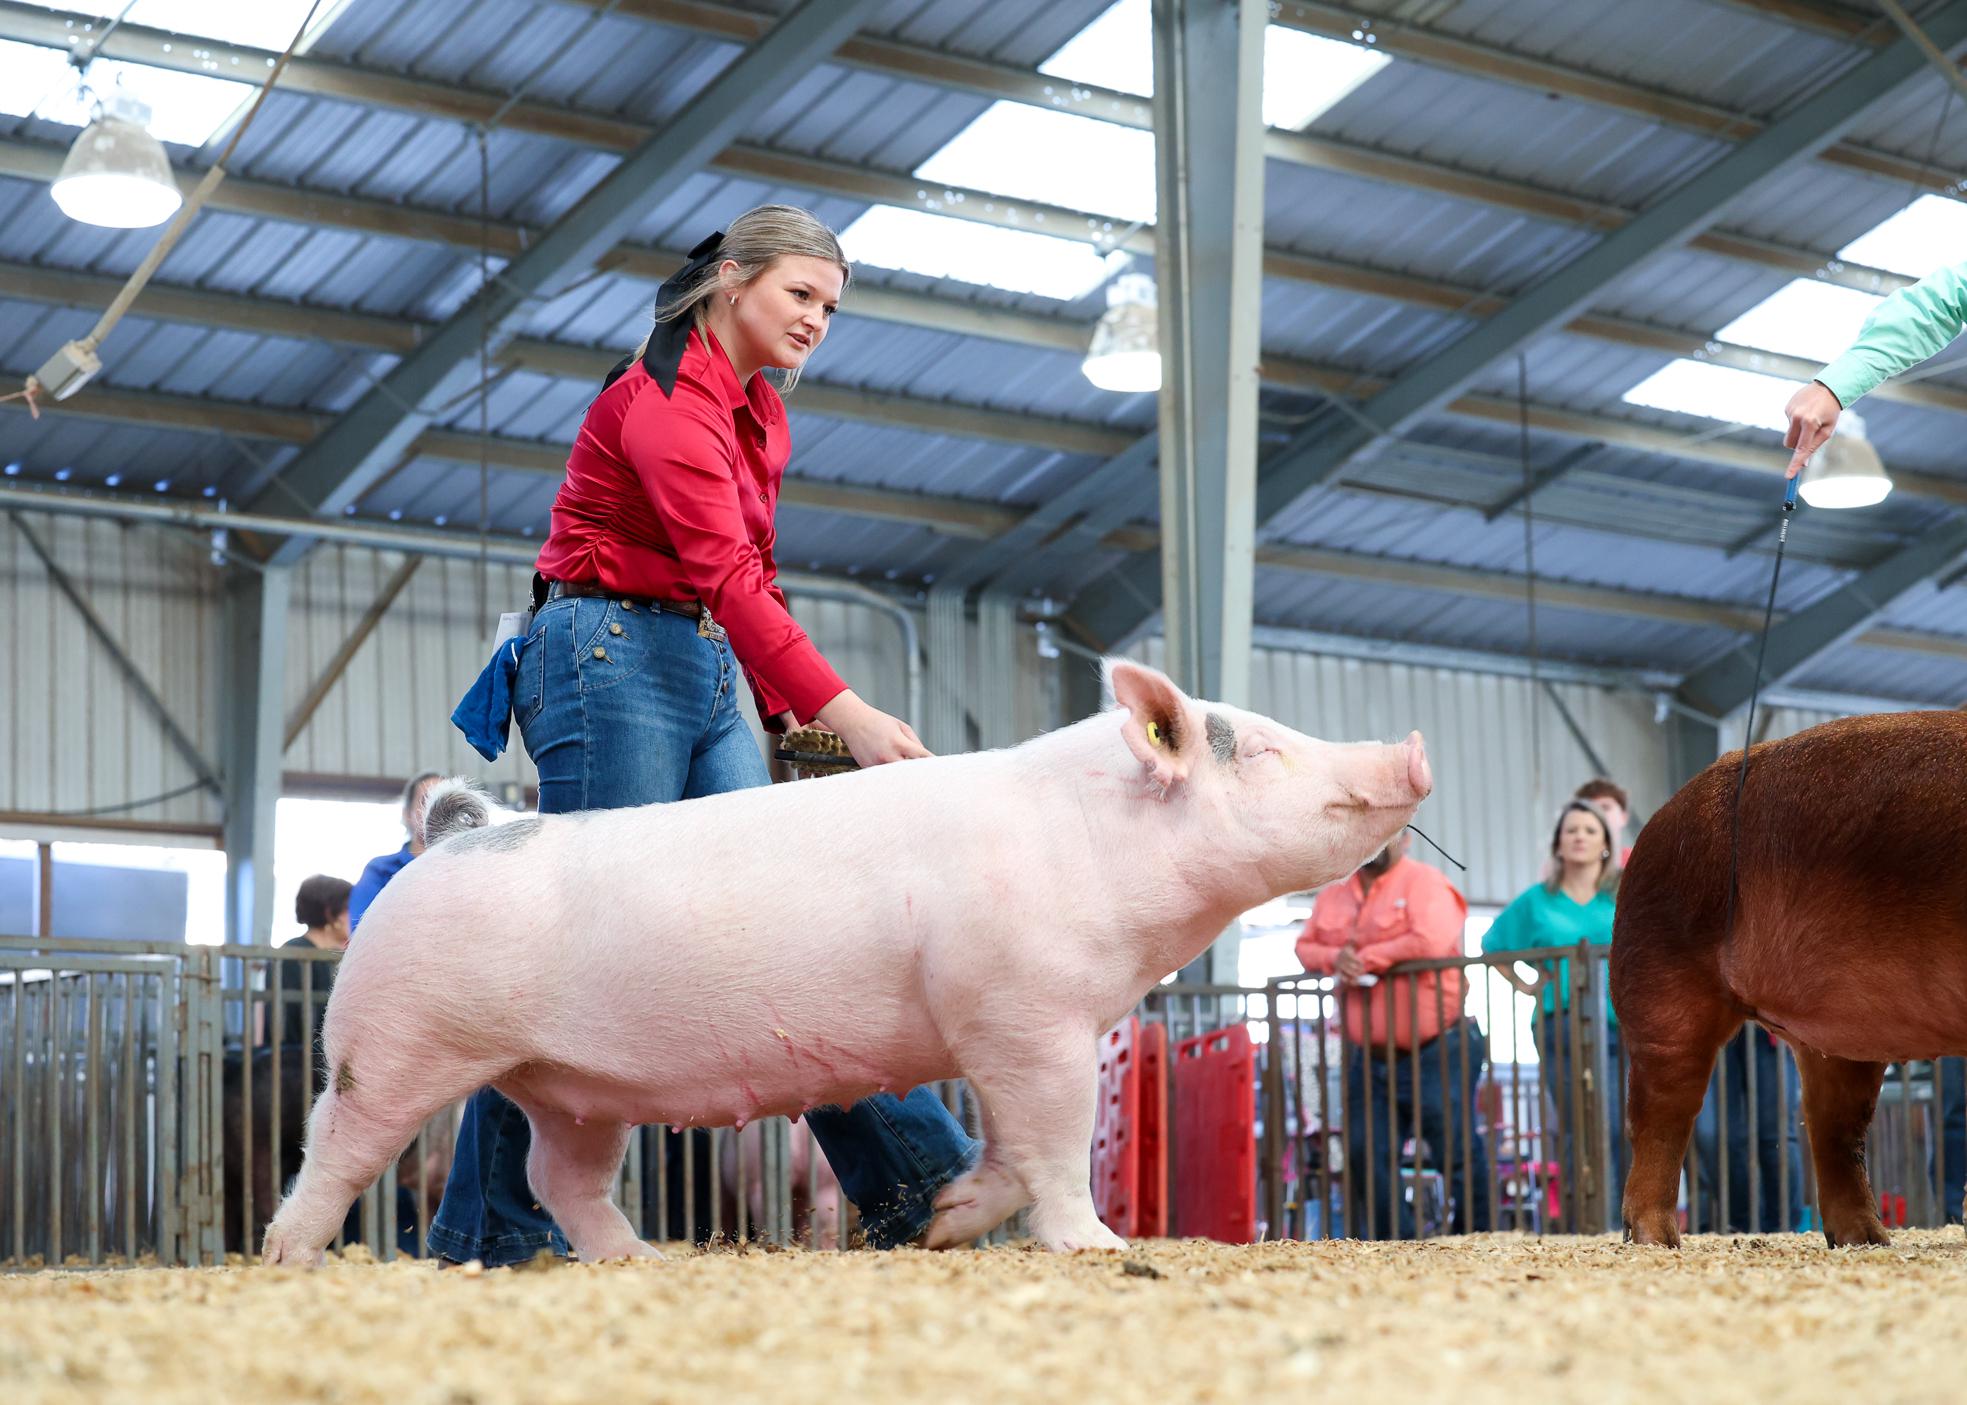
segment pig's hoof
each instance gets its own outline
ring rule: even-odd
[[[577,1255],[582,1262],[587,1263],[641,1259],[663,1260],[667,1257],[652,1245],[638,1238],[631,1237],[621,1242],[601,1246],[591,1252],[577,1250]]]
[[[1626,1238],[1630,1244],[1642,1246],[1655,1246],[1677,1250],[1680,1246],[1679,1228],[1673,1216],[1669,1213],[1641,1215],[1628,1220],[1626,1228]]]
[[[267,1232],[262,1252],[262,1265],[269,1267],[297,1267],[310,1269],[320,1267],[324,1261],[324,1251],[318,1248],[310,1250],[285,1231],[270,1226]]]
[[[1831,1248],[1878,1246],[1885,1246],[1891,1243],[1890,1236],[1881,1224],[1875,1219],[1859,1220],[1849,1223],[1833,1223],[1827,1219],[1825,1228],[1826,1238]]]
[[[1034,1220],[1033,1233],[1050,1251],[1063,1253],[1084,1250],[1126,1250],[1127,1242],[1095,1217],[1089,1217],[1087,1222],[1076,1222],[1059,1228],[1047,1227]]]

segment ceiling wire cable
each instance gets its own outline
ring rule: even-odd
[[[478,422],[478,522],[479,550],[475,573],[476,610],[483,638],[490,639],[493,628],[488,615],[490,528],[489,512],[490,452],[489,402],[491,389],[489,368],[490,334],[486,295],[490,289],[489,207],[489,128],[479,127],[477,135],[479,175],[479,237],[478,260],[480,283],[478,299],[478,373],[481,391],[477,398]]]
[[[162,803],[206,788],[203,781],[196,781],[172,790],[138,800],[81,809],[38,811],[39,815],[50,818],[77,819],[120,814]]]
[[[95,352],[124,316],[216,188],[227,176],[226,166],[312,24],[323,0],[314,0],[297,30],[265,79],[219,157],[180,208],[175,218],[84,338],[68,344],[80,365],[95,363]],[[22,391],[4,398],[25,398],[31,413],[38,417],[37,397],[45,391],[37,377],[30,375]]]
[[[1517,357],[1519,452],[1522,476],[1522,507],[1527,643],[1531,693],[1530,729],[1533,804],[1540,815],[1546,807],[1542,746],[1542,695],[1536,597],[1537,575],[1534,550],[1534,477],[1530,455],[1530,433],[1527,386],[1527,354],[1519,353]]]

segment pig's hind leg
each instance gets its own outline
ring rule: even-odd
[[[1662,992],[1628,1017],[1627,1010],[1640,1002],[1630,998],[1618,1005],[1629,1061],[1626,1119],[1631,1158],[1622,1207],[1626,1238],[1634,1244],[1679,1247],[1677,1204],[1682,1161],[1720,1049],[1741,1024],[1742,1014],[1716,992],[1689,989],[1676,993]]]
[[[529,1120],[532,1135],[527,1164],[528,1180],[541,1205],[565,1234],[576,1255],[585,1262],[634,1257],[662,1258],[661,1253],[641,1239],[612,1197],[632,1129],[627,1123],[578,1119],[568,1113],[546,1108],[522,1095],[514,1098]],[[510,1088],[499,1089],[512,1097]]]
[[[1097,1101],[1097,1039],[1080,1031],[1027,1031],[1007,1040],[1000,1030],[976,1040],[986,1046],[980,1055],[966,1058],[963,1048],[954,1051],[983,1108],[986,1145],[979,1167],[950,1185],[938,1199],[938,1213],[924,1241],[931,1245],[958,1243],[987,1231],[1029,1200],[1031,1233],[1050,1250],[1125,1249],[1125,1242],[1100,1221],[1090,1196],[1091,1149]]]
[[[353,1202],[399,1155],[427,1120],[472,1086],[477,1076],[472,1069],[453,1070],[454,1077],[439,1080],[428,1067],[414,1072],[405,1063],[344,1055],[334,1063],[329,1086],[316,1101],[309,1117],[305,1158],[294,1185],[267,1228],[262,1249],[263,1264],[317,1266]]]
[[[1890,1239],[1880,1220],[1865,1166],[1865,1143],[1886,1066],[1831,1057],[1798,1047],[1796,1053],[1802,1090],[1802,1113],[1812,1152],[1824,1232],[1831,1247],[1890,1243]]]

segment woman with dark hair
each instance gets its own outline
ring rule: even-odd
[[[321,1020],[339,963],[283,960],[276,963],[279,973],[282,1042],[296,1050],[319,1034]],[[313,875],[302,882],[296,896],[295,917],[306,930],[281,945],[285,947],[306,946],[322,950],[345,951],[350,939],[350,901],[353,884],[329,875]],[[312,1008],[303,1009],[305,991],[303,966],[311,967]]]
[[[539,555],[532,625],[510,666],[511,707],[538,772],[544,814],[697,798],[769,783],[769,772],[739,708],[741,676],[768,731],[818,722],[839,735],[862,767],[928,755],[908,724],[869,705],[850,689],[796,624],[776,583],[774,513],[790,448],[785,408],[768,372],[788,391],[826,335],[851,273],[834,233],[807,211],[776,205],[751,210],[702,243],[659,292],[654,328],[637,353],[616,367],[585,414]],[[875,1247],[912,1241],[928,1227],[938,1190],[970,1167],[979,1150],[929,1089],[900,1098],[884,1094],[843,1109],[813,1109],[806,1118]],[[480,1090],[468,1104],[444,1201],[429,1234],[432,1248],[447,1259],[506,1265],[567,1244],[529,1192],[525,1166],[531,1131],[523,1112],[493,1089]],[[796,845],[796,836],[758,835],[758,843]],[[505,733],[495,707],[491,745]]]
[[[1484,956],[1551,947],[1610,948],[1620,867],[1611,829],[1602,811],[1591,801],[1573,798],[1561,813],[1550,844],[1551,864],[1544,879],[1517,896],[1493,921],[1481,941]],[[1520,978],[1510,963],[1497,968],[1507,981],[1539,1001],[1531,1032],[1543,1070],[1543,1083],[1555,1099],[1561,1158],[1567,1176],[1576,1176],[1572,1134],[1579,1104],[1573,1097],[1572,973],[1570,960],[1558,960],[1532,982]],[[1614,1220],[1618,1214],[1624,1161],[1623,1102],[1619,1097],[1621,1056],[1617,1019],[1608,999],[1581,1006],[1576,1015],[1589,1024],[1601,1049],[1598,1110],[1608,1125],[1612,1164],[1605,1202]],[[1605,983],[1601,969],[1593,988],[1603,992]]]

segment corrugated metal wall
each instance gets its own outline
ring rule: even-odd
[[[202,539],[179,531],[39,514],[0,526],[0,581],[6,582],[9,628],[0,640],[0,810],[36,814],[122,803],[178,788],[195,778],[38,561],[23,533],[31,531],[72,578],[209,761],[217,766],[224,667],[221,578]],[[490,652],[484,618],[526,601],[531,572],[521,567],[473,562],[432,558],[424,560],[287,749],[285,770],[311,784],[387,785],[423,767],[530,786],[533,772],[516,740],[497,764],[485,763],[450,725],[449,713]],[[328,544],[296,568],[290,619],[283,710],[289,720],[403,562],[399,553]],[[903,636],[893,617],[867,605],[793,593],[794,614],[851,685],[874,706],[905,716],[908,704]],[[1058,714],[1056,666],[1038,658],[1030,630],[1017,634],[1016,734],[1023,738],[1054,724]],[[216,798],[196,793],[127,814],[162,826],[217,825],[222,815]]]
[[[195,771],[169,742],[151,710],[130,687],[108,651],[90,635],[74,605],[59,592],[25,535],[31,532],[73,581],[199,752],[216,769],[220,752],[220,699],[214,680],[223,660],[217,575],[200,540],[182,533],[81,518],[13,514],[0,528],[0,581],[6,585],[0,632],[0,811],[40,813],[120,806],[194,783]],[[209,791],[197,790],[178,798],[113,816],[173,825],[213,826],[222,818],[219,802]]]
[[[1840,712],[1792,707],[1759,708],[1756,721],[1758,741],[1780,740],[1817,725],[1848,715]],[[1721,728],[1721,745],[1724,751],[1738,749],[1741,745],[1746,716],[1744,712],[1729,719]]]
[[[526,568],[491,563],[482,568],[477,562],[426,558],[285,754],[288,773],[395,781],[424,769],[530,786],[535,776],[516,739],[497,763],[486,763],[448,720],[458,699],[479,673],[491,651],[491,629],[499,612],[525,605],[532,575]],[[284,714],[291,719],[296,707],[353,631],[403,560],[402,555],[361,547],[324,545],[297,567],[289,625]]]
[[[1465,888],[1474,902],[1503,902],[1534,878],[1558,803],[1595,770],[1551,703],[1525,679],[1260,648],[1253,663],[1253,706],[1305,732],[1339,741],[1398,737],[1416,726],[1428,736],[1438,787],[1419,815],[1419,824],[1469,865]],[[33,813],[119,804],[186,785],[194,776],[49,579],[14,522],[0,529],[0,580],[7,582],[9,628],[0,642],[0,810]],[[448,723],[449,712],[488,654],[476,563],[426,559],[290,748],[285,769],[308,777],[388,784],[423,766],[530,785],[533,774],[517,742],[496,766],[483,763]],[[223,664],[219,576],[201,539],[178,532],[51,516],[23,519],[80,587],[206,757],[217,758]],[[396,554],[355,547],[322,547],[298,569],[290,624],[285,695],[289,716],[402,562]],[[894,618],[866,605],[792,594],[796,616],[842,674],[871,704],[901,715],[907,710],[904,646]],[[1568,683],[1556,690],[1643,816],[1665,800],[1666,752],[1648,697]],[[1015,734],[1022,739],[1057,723],[1063,661],[1040,659],[1032,630],[1016,630]],[[129,816],[162,824],[215,825],[221,816],[215,799],[194,793]],[[523,567],[490,566],[482,589],[489,614],[524,601],[530,575]],[[1785,708],[1775,712],[1765,736],[1782,737],[1836,714]],[[1150,663],[1162,660],[1158,638],[1136,650]]]
[[[1310,735],[1334,741],[1396,740],[1417,727],[1427,739],[1436,788],[1415,819],[1417,825],[1469,867],[1463,875],[1417,840],[1413,854],[1449,871],[1473,903],[1503,904],[1536,879],[1561,803],[1596,771],[1551,702],[1528,679],[1258,648],[1252,659],[1252,708]],[[1556,691],[1617,782],[1629,789],[1636,812],[1648,815],[1665,800],[1665,736],[1653,723],[1649,698],[1567,683]],[[1153,637],[1136,648],[1134,655],[1159,667],[1164,655],[1162,640]]]

